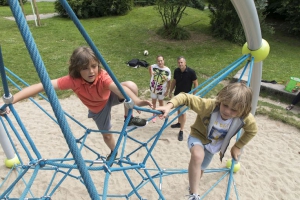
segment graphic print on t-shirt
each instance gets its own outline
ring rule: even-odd
[[[223,140],[221,139],[225,138],[226,134],[227,134],[227,130],[217,129],[216,127],[212,127],[212,129],[209,135],[209,139],[212,140],[212,144],[216,144],[219,140]]]
[[[205,145],[205,147],[209,152],[213,153],[213,154],[218,152],[220,149],[224,139],[227,133],[233,119],[223,120],[219,114],[208,136],[208,140],[209,138],[212,142],[209,144]]]
[[[166,87],[167,81],[171,80],[170,79],[170,72],[166,70],[154,67],[152,69],[154,73],[153,78],[150,83],[150,88],[152,92],[156,94],[160,94],[161,95],[163,91],[164,87]]]

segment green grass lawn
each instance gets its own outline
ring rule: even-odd
[[[162,54],[165,58],[165,64],[173,71],[177,66],[176,60],[178,56],[185,56],[187,60],[188,65],[196,70],[200,82],[211,76],[241,56],[242,46],[211,37],[210,33],[209,16],[209,10],[201,11],[189,8],[186,11],[187,15],[183,16],[180,26],[185,26],[192,34],[192,39],[185,41],[172,41],[163,39],[156,35],[156,30],[162,26],[162,21],[159,14],[151,7],[136,7],[128,15],[124,16],[98,18],[81,20],[83,26],[116,76],[119,81],[131,80],[137,83],[141,90],[148,89],[149,76],[147,68],[140,68],[136,69],[127,67],[125,62],[133,58],[145,59],[150,63],[155,63],[155,59],[158,54]],[[73,50],[81,45],[87,44],[71,20],[58,17],[47,19],[41,19],[42,27],[36,27],[34,21],[27,21],[50,77],[53,79],[67,74],[68,60]],[[30,84],[38,82],[39,80],[23,41],[15,22],[4,18],[12,15],[9,7],[0,7],[0,31],[1,45],[3,56],[5,66],[21,77],[23,79]],[[263,73],[262,78],[266,80],[287,81],[291,75],[300,77],[300,41],[283,35],[279,32],[274,35],[263,35],[263,37],[270,45],[270,53],[263,65]],[[54,13],[54,3],[48,2],[38,2],[39,13]],[[24,8],[26,14],[32,14],[30,3],[25,3]],[[146,48],[149,52],[149,56],[143,56],[143,52]],[[229,79],[236,74],[233,72],[228,78]]]

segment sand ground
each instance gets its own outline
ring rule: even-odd
[[[271,120],[264,116],[256,116],[259,131],[257,135],[244,149],[240,162],[242,169],[233,175],[240,199],[247,200],[276,200],[297,200],[300,195],[299,187],[300,173],[299,162],[300,152],[299,145],[300,141],[298,129],[277,121]],[[118,157],[122,156],[122,148],[124,148],[124,156],[128,156],[132,162],[142,163],[147,152],[152,147],[153,139],[159,137],[151,155],[155,162],[149,157],[145,166],[151,175],[158,174],[158,169],[174,170],[181,173],[163,177],[161,187],[164,199],[187,199],[188,189],[188,180],[186,172],[190,156],[186,142],[189,132],[189,127],[194,121],[195,113],[188,111],[187,123],[184,132],[184,141],[180,142],[177,139],[178,130],[167,127],[160,137],[156,136],[165,121],[157,119],[156,123],[151,122],[145,127],[129,132],[119,149]],[[25,101],[14,105],[35,146],[43,159],[63,158],[69,149],[60,128],[29,101]],[[52,196],[52,199],[89,199],[88,192],[78,178],[80,174],[77,170],[72,170],[73,178],[68,176]],[[75,96],[60,101],[62,108],[69,114],[89,129],[96,129],[94,122],[87,118],[87,109]],[[108,183],[108,194],[129,195],[133,199],[139,199],[136,195],[131,193],[132,189],[123,171],[111,173]],[[54,174],[54,170],[40,170],[30,190],[36,197],[42,197]],[[87,137],[85,144],[104,157],[109,153],[100,134],[91,132]],[[202,194],[214,184],[224,173],[206,173],[201,180],[199,188]],[[123,105],[114,106],[112,113],[113,123],[113,130],[120,132],[123,125]],[[204,199],[225,199],[228,175]],[[89,171],[98,193],[103,193],[105,173],[102,169],[101,171]],[[158,195],[152,184],[148,182],[138,192],[143,199],[159,199]],[[137,185],[147,179],[145,172],[141,170],[126,170],[133,185]],[[29,159],[24,149],[15,136],[11,136],[24,164],[28,163]],[[216,154],[209,168],[224,168],[227,161],[231,155],[227,152],[222,164]],[[74,137],[79,138],[84,135],[85,129],[68,120]],[[8,179],[0,188],[0,195],[17,178],[17,170],[13,170]],[[9,197],[20,197],[24,189],[24,183],[18,183]],[[84,147],[82,154],[85,160],[95,160],[98,156]],[[10,170],[1,164],[0,169],[1,180],[5,179]],[[48,113],[52,110],[48,103],[42,100],[37,101]],[[28,182],[34,172],[30,169],[23,178]],[[52,187],[58,184],[63,175],[58,173]],[[144,112],[139,117],[149,118],[152,114]],[[5,154],[0,148],[0,160],[5,160]],[[237,199],[232,189],[229,199]],[[27,147],[29,146],[24,135],[19,132]],[[35,153],[30,149],[30,155],[36,159]],[[159,179],[155,179],[155,185],[160,186]],[[135,149],[139,148],[143,143],[142,148],[136,152],[132,153]],[[119,164],[114,164],[113,167],[120,169]],[[16,123],[11,114],[9,115],[15,125]],[[116,133],[115,138],[119,138]],[[16,126],[18,131],[21,129]],[[95,164],[100,166],[104,164]],[[230,145],[234,144],[234,140]]]

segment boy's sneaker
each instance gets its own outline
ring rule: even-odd
[[[130,122],[129,120],[128,126],[132,126],[141,127],[145,126],[148,122],[146,119],[144,119],[136,117],[131,117]]]
[[[182,141],[183,139],[183,131],[179,131],[178,138],[179,141]]]
[[[111,151],[111,153],[107,156],[106,161],[110,161],[113,151]],[[113,156],[113,160],[115,160],[118,154],[118,151],[115,156],[114,158]],[[109,166],[111,167],[113,163]]]
[[[200,196],[196,194],[190,194],[188,200],[200,200]]]
[[[172,123],[171,128],[180,128],[180,123],[175,123],[177,124],[173,124]]]

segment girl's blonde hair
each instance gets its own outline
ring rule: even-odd
[[[98,67],[99,71],[101,70],[100,63],[100,62],[95,55],[91,48],[86,46],[81,46],[74,50],[70,58],[69,63],[69,75],[73,78],[79,78],[81,77],[80,72],[81,70],[86,68],[89,64],[91,60],[96,60],[94,61],[98,62]]]
[[[216,99],[217,106],[218,104],[219,107],[221,102],[228,105],[234,109],[238,111],[238,117],[240,117],[244,118],[249,114],[251,110],[252,96],[252,90],[246,84],[237,82],[229,84],[222,89],[218,94]]]

